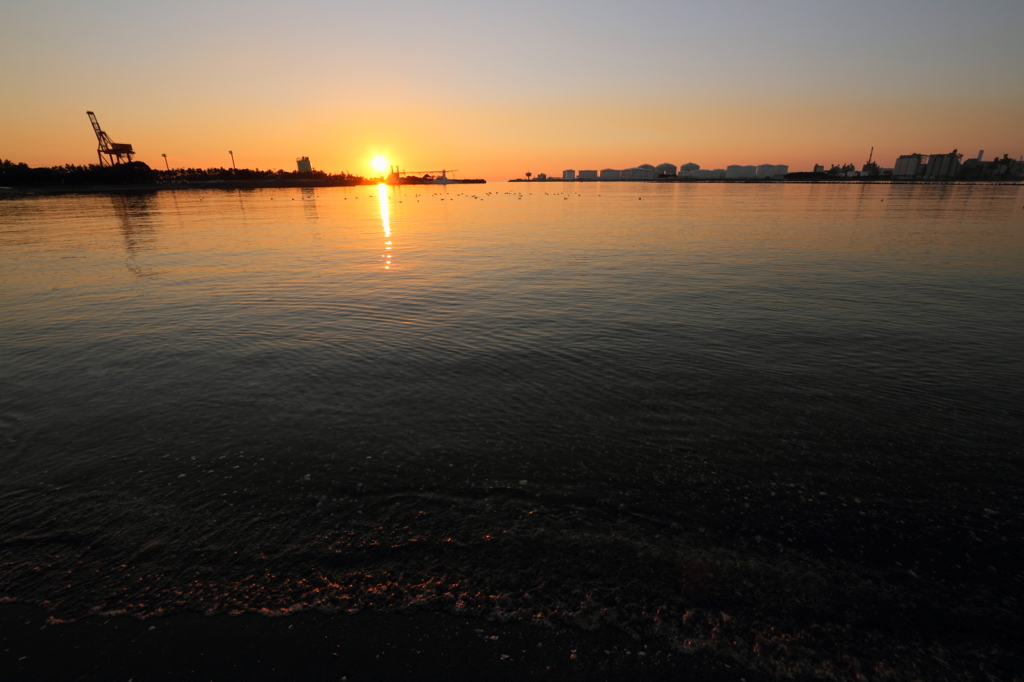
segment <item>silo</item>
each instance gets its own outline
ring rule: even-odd
[[[926,169],[925,176],[930,179],[945,179],[954,177],[959,173],[961,156],[955,148],[951,153],[947,154],[931,155]]]
[[[905,155],[898,157],[893,173],[894,176],[900,178],[912,178],[922,173],[924,164],[923,156],[917,152],[913,154]]]

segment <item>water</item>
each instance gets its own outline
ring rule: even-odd
[[[1022,435],[1024,396],[1024,192],[1020,186],[531,184],[436,188],[342,188],[29,197],[0,202],[0,600],[38,603],[63,621],[94,613],[159,614],[432,609],[534,624],[618,628],[675,651],[703,650],[775,673],[943,679],[1019,670],[1024,546]]]

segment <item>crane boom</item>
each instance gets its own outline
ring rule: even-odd
[[[87,114],[89,117],[95,133],[101,138],[105,136],[105,134],[102,130],[94,113],[95,112],[88,111]]]

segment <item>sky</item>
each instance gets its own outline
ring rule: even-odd
[[[881,166],[890,168],[899,154],[959,151],[967,156],[1024,155],[1024,0],[859,0],[590,1],[496,2],[297,0],[291,1],[5,0],[0,36],[0,157],[35,166],[96,163],[96,141],[85,112],[91,109],[114,141],[132,143],[141,161],[163,168],[165,153],[172,167],[229,167],[231,150],[239,167],[295,169],[295,157],[308,156],[317,170],[371,175],[370,159],[381,154],[410,172],[458,168],[457,176],[499,180],[544,172],[694,162],[705,168],[771,163],[808,171],[816,164],[864,164],[872,147]]]

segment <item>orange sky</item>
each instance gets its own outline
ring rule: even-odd
[[[370,158],[381,153],[411,171],[458,168],[460,176],[499,180],[540,172],[694,161],[707,169],[732,164],[782,163],[806,171],[815,163],[863,163],[873,145],[878,162],[889,167],[900,153],[961,151],[967,156],[1024,155],[1024,48],[1019,38],[1024,25],[1024,2],[859,2],[857,7],[807,2],[639,3],[524,2],[513,5],[450,2],[434,5],[397,1],[384,7],[308,1],[285,6],[260,2],[183,2],[165,6],[99,0],[90,4],[45,0],[13,7],[0,25],[0,55],[9,67],[0,74],[0,157],[36,165],[94,162],[96,144],[85,111],[93,109],[114,141],[133,143],[139,159],[160,168],[164,152],[173,166],[230,166],[230,148],[240,167],[293,169],[296,156],[309,156],[315,168],[368,175]]]

